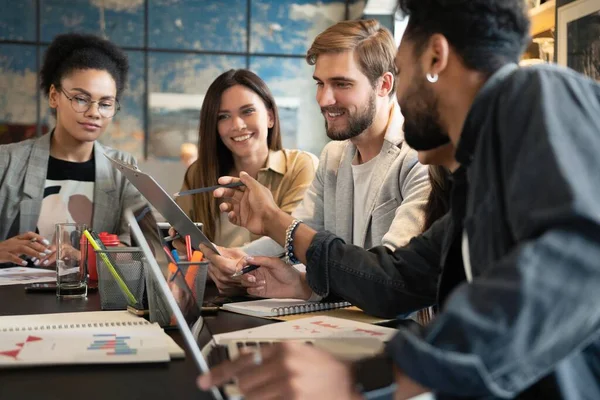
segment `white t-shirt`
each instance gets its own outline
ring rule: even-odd
[[[363,247],[363,232],[367,219],[368,221],[369,211],[367,201],[371,181],[378,156],[365,163],[358,165],[352,165],[353,181],[354,185],[353,208],[353,244],[359,246]]]
[[[85,162],[73,162],[57,159],[50,155],[41,208],[37,225],[37,232],[49,241],[53,241],[56,223],[77,223],[86,224],[88,228],[92,227],[94,190],[95,184],[95,162],[93,158]]]

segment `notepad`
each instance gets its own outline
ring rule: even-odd
[[[365,339],[370,338],[379,340],[383,342],[387,342],[397,333],[397,329],[372,325],[364,323],[338,318],[323,316],[316,316],[298,320],[283,322],[232,332],[214,335],[215,343],[224,343],[231,340],[287,340],[310,339]]]
[[[261,317],[274,317],[290,315],[307,313],[326,310],[342,308],[351,306],[350,302],[308,302],[304,300],[296,299],[263,299],[253,301],[230,303],[224,304],[221,308],[225,310],[247,315]]]
[[[124,311],[103,311],[98,312],[64,313],[32,315],[6,316],[0,317],[0,366],[11,367],[65,364],[117,363],[166,362],[173,358],[184,356],[184,352],[158,325]]]

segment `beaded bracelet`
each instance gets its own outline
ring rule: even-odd
[[[293,265],[301,262],[295,257],[293,250],[293,236],[294,232],[297,227],[302,221],[296,218],[288,227],[286,230],[286,236],[285,234],[286,239],[285,246],[285,258],[287,263]]]

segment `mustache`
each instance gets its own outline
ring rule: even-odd
[[[326,112],[333,113],[339,113],[344,112],[347,110],[344,108],[335,107],[329,106],[331,107],[321,107],[321,112],[324,113],[328,113]]]

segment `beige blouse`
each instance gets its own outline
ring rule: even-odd
[[[318,158],[312,154],[304,151],[284,149],[277,151],[270,151],[265,166],[259,170],[257,181],[270,190],[278,207],[290,214],[302,200],[305,192],[313,181],[318,163]],[[217,221],[214,244],[225,247],[239,247],[260,237],[251,233],[244,228],[232,225],[224,214],[215,217]],[[193,196],[183,196],[176,199],[177,203],[188,216],[199,214],[193,211]],[[186,182],[193,182],[196,168],[188,168],[181,191],[191,189]]]

